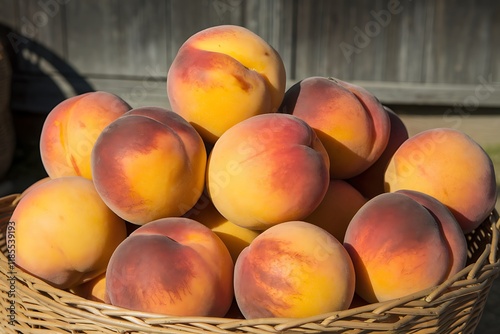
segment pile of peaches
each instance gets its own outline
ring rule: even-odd
[[[157,106],[133,108],[117,95],[100,91],[69,97],[54,108],[45,119],[40,140],[41,159],[49,176],[25,190],[11,218],[16,247],[16,266],[56,287],[86,298],[133,310],[179,316],[240,317],[306,317],[401,297],[438,285],[464,268],[467,260],[466,234],[477,228],[494,209],[497,193],[492,160],[474,140],[456,128],[433,128],[410,137],[400,117],[362,87],[332,77],[307,77],[287,89],[285,69],[280,55],[264,40],[244,27],[226,25],[207,28],[191,36],[179,49],[167,75],[166,90],[172,109]]]

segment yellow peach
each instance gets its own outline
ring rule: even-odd
[[[182,215],[195,205],[203,190],[205,179],[206,153],[203,141],[194,128],[178,114],[163,108],[155,107],[140,107],[130,111],[107,126],[96,141],[92,154],[92,174],[96,189],[107,205],[122,218],[134,224],[142,225],[159,218]]]
[[[422,192],[435,198],[448,207],[459,223],[465,234],[478,227],[491,212],[495,206],[497,195],[496,179],[493,164],[490,158],[480,145],[462,131],[450,128],[434,128],[417,134],[406,140],[393,155],[387,167],[385,174],[385,190],[389,192],[405,189]]]
[[[193,35],[181,46],[169,69],[167,77],[167,91],[172,110],[178,113],[191,123],[201,135],[206,142],[213,144],[227,129],[245,119],[258,114],[274,112],[278,109],[285,91],[286,77],[284,65],[280,56],[265,40],[246,28],[233,25],[221,25],[208,28]]]
[[[311,223],[320,227],[331,233],[335,238],[341,242],[343,241],[347,227],[355,214],[368,200],[348,183],[343,180],[331,180],[327,192],[319,205],[308,217],[304,218],[304,221]]]
[[[258,230],[262,230],[285,221],[302,219],[311,213],[320,203],[328,189],[329,179],[329,161],[326,151],[312,129],[302,120],[292,115],[274,113],[254,116],[237,124],[224,133],[216,143],[209,157],[207,169],[207,186],[208,194],[218,211],[229,221],[243,227]]]
[[[219,213],[207,195],[203,194],[196,205],[183,216],[195,220],[205,225],[218,235],[218,237],[224,242],[230,253],[234,263],[242,250],[246,247],[258,236],[260,232],[239,226],[229,221]]]
[[[91,179],[91,171],[90,156],[95,142],[102,131],[107,125],[132,108],[127,103],[117,96],[106,92],[98,91],[81,94],[64,100],[51,110],[44,122],[40,137],[40,150],[42,162],[49,177],[54,178],[65,176],[81,176]]]
[[[300,221],[283,222],[274,226],[261,233],[240,255],[235,265],[234,278],[235,297],[240,310],[246,319],[273,317],[305,317],[347,309],[352,302],[355,286],[355,274],[353,265],[347,252],[339,241],[326,231],[312,224]]]
[[[222,317],[227,313],[233,300],[233,263],[227,248],[214,232],[200,223],[191,219],[179,217],[170,217],[156,220],[140,227],[118,246],[111,258],[107,267],[106,290],[111,304],[139,311],[181,316],[207,316]]]
[[[368,201],[356,214],[351,221],[347,229],[344,240],[344,246],[349,253],[353,262],[356,274],[356,293],[363,299],[370,303],[381,302],[405,296],[438,285],[446,279],[452,265],[452,258],[449,246],[439,224],[427,209],[409,196],[397,193],[385,193],[376,196]]]
[[[389,116],[375,96],[359,86],[333,78],[313,76],[304,79],[296,83],[286,91],[280,110],[281,112],[294,115],[306,121],[316,132],[326,149],[331,160],[330,169],[330,177],[336,179],[345,179],[353,177],[361,173],[371,166],[381,155],[387,144],[390,131],[390,125]]]
[[[16,246],[15,263],[22,269],[56,287],[64,289],[77,285],[92,279],[104,272],[111,256],[115,249],[126,237],[125,222],[111,211],[105,204],[97,193],[91,180],[78,176],[55,178],[38,185],[28,192],[20,201],[14,211],[9,225],[14,232]]]

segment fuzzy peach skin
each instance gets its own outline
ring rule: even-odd
[[[385,172],[385,191],[390,192],[405,189],[423,192],[435,198],[448,207],[455,217],[465,233],[469,233],[480,225],[492,211],[495,206],[497,195],[496,179],[493,164],[490,158],[480,145],[462,131],[449,128],[434,128],[417,134],[405,141],[394,154]]]
[[[81,176],[91,179],[91,172],[90,157],[92,149],[98,136],[107,125],[132,108],[119,97],[113,94],[101,91],[81,94],[64,100],[51,110],[44,122],[40,137],[40,152],[43,165],[48,175],[52,178],[67,176]]]
[[[356,293],[363,299],[370,303],[381,302],[411,294],[440,284],[447,278],[451,264],[451,258],[448,245],[439,225],[427,209],[408,196],[396,193],[384,193],[369,200],[355,215],[348,226],[344,240],[344,246],[349,253],[353,262],[356,274]]]
[[[329,184],[329,162],[327,153],[313,130],[303,120],[291,115],[273,113],[252,117],[234,126],[224,133],[216,143],[209,157],[207,169],[207,186],[208,194],[217,210],[228,220],[240,226],[256,230],[262,230],[279,223],[292,220],[299,220],[307,216],[318,206],[325,195]]]
[[[372,165],[380,156],[387,145],[390,132],[390,122],[389,117],[380,102],[370,93],[361,87],[336,79],[316,76],[306,78],[296,83],[286,91],[280,111],[284,113],[292,114],[304,120],[313,128],[324,145],[330,157],[330,173],[332,179],[347,179],[359,174]]]
[[[130,111],[106,127],[96,141],[91,157],[93,179],[97,190],[107,205],[122,218],[132,223],[140,225],[159,218],[182,215],[195,205],[203,190],[205,181],[206,153],[203,141],[194,128],[179,115],[167,109],[156,107],[140,107]]]
[[[370,199],[380,194],[385,192],[384,185],[384,179],[386,168],[395,152],[409,137],[408,130],[399,115],[389,108],[385,106],[384,107],[390,117],[390,133],[388,142],[380,157],[365,171],[347,180],[352,185],[362,193],[366,198]]]
[[[209,316],[222,317],[228,312],[233,299],[233,262],[226,247],[217,235],[204,225],[191,219],[178,217],[171,217],[157,220],[142,226],[132,233],[116,250],[111,258],[107,269],[106,288],[111,304],[133,310],[180,316]]]
[[[21,199],[14,211],[9,225],[14,228],[16,250],[15,255],[15,263],[22,269],[56,287],[66,289],[90,280],[104,272],[112,253],[118,245],[126,236],[125,222],[111,211],[105,204],[97,193],[91,180],[78,176],[55,178],[33,188]]]
[[[219,213],[207,195],[203,194],[196,205],[183,216],[197,221],[210,228],[224,242],[230,253],[234,263],[241,252],[241,251],[251,243],[261,232],[239,226],[229,221]]]
[[[79,285],[73,287],[70,291],[75,294],[83,298],[94,301],[106,303],[109,303],[109,299],[106,293],[106,274],[105,272],[91,280]]]
[[[460,226],[453,215],[448,209],[448,208],[436,199],[424,193],[410,190],[403,189],[395,192],[396,193],[408,196],[416,201],[427,209],[438,223],[445,239],[450,252],[451,264],[449,272],[447,276],[450,277],[457,273],[465,267],[467,260],[467,255],[468,251],[466,238]]]
[[[246,28],[233,25],[221,25],[211,27],[196,33],[184,42],[171,65],[167,75],[167,91],[172,110],[180,114],[194,126],[207,143],[214,143],[227,129],[245,119],[258,114],[274,112],[278,109],[285,93],[286,77],[284,65],[280,56],[265,40]]]
[[[335,238],[341,242],[343,241],[347,227],[355,214],[368,200],[363,195],[347,182],[343,180],[331,180],[328,189],[320,205],[307,217],[303,220],[320,227],[331,233]]]
[[[274,317],[307,317],[329,312],[347,309],[352,302],[355,286],[355,274],[353,265],[348,254],[340,242],[324,230],[312,224],[301,221],[291,221],[274,226],[263,232],[240,254],[235,265],[234,278],[235,297],[240,310],[246,319]]]

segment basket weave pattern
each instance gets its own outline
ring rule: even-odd
[[[6,239],[10,233],[5,229],[20,196],[15,194],[0,199],[0,289],[1,317],[8,320],[0,322],[0,329],[7,333],[187,333],[260,333],[308,333],[335,332],[342,333],[473,333],[480,320],[490,289],[500,270],[500,262],[498,258],[499,230],[498,214],[495,210],[479,228],[467,235],[468,247],[468,266],[440,285],[399,299],[306,318],[294,319],[271,318],[246,320],[240,319],[197,317],[170,317],[162,315],[132,311],[106,304],[87,300],[51,286],[17,268],[11,272]],[[15,316],[9,311],[12,304],[15,309]],[[14,326],[8,323],[9,319],[14,319]]]

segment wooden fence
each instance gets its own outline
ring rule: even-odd
[[[0,23],[12,29],[8,37],[17,55],[18,63],[13,87],[15,108],[45,112],[64,97],[91,90],[104,90],[117,93],[134,106],[147,105],[168,105],[165,87],[166,73],[180,45],[192,34],[206,27],[222,24],[235,24],[245,26],[257,33],[277,49],[285,63],[289,85],[303,78],[315,75],[336,77],[362,85],[377,95],[382,102],[391,104],[465,105],[472,108],[500,106],[500,2],[496,0],[378,0],[374,1],[364,0],[170,0],[0,0]]]

